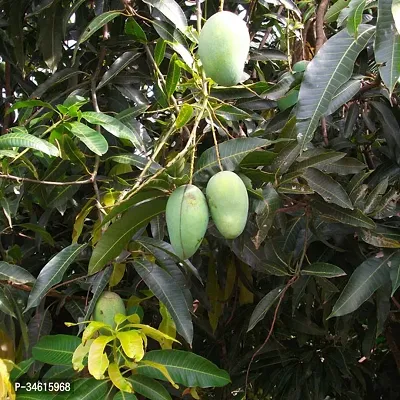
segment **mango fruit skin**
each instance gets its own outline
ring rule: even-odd
[[[114,329],[116,328],[116,324],[114,320],[115,315],[119,313],[125,315],[126,315],[126,311],[124,303],[120,296],[114,292],[104,291],[100,296],[95,306],[93,314],[93,320],[98,321],[105,323],[109,325]],[[109,330],[103,328],[99,331],[104,335],[110,334]]]
[[[235,14],[227,11],[223,11],[215,14],[208,19],[204,25],[200,33],[199,38],[198,54],[203,66],[206,76],[211,78],[218,84],[224,86],[233,86],[240,82],[243,73],[244,65],[248,55],[250,46],[250,36],[245,22]]]
[[[246,225],[249,207],[249,201],[246,186],[240,177],[232,171],[222,171],[213,176],[209,181],[206,188],[206,195],[208,202],[212,219],[221,235],[227,239],[234,239],[242,233]]]
[[[167,227],[171,244],[176,254],[182,259],[186,259],[192,256],[198,249],[203,239],[208,226],[209,216],[209,212],[206,199],[204,195],[200,189],[194,185],[188,184],[179,187],[171,194],[167,202],[166,209],[166,219]]]

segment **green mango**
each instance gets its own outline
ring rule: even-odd
[[[113,292],[105,291],[100,296],[95,306],[93,314],[93,320],[98,321],[105,323],[109,325],[114,329],[116,328],[116,324],[114,320],[115,315],[119,313],[125,315],[126,315],[126,311],[125,306],[123,301],[119,295]],[[100,332],[104,335],[110,334],[109,330],[105,329],[101,329]]]
[[[167,227],[171,244],[176,254],[182,259],[186,259],[192,256],[198,249],[204,237],[207,227],[209,219],[209,212],[205,196],[199,188],[193,185],[189,184],[178,187],[172,194],[167,201],[166,210],[166,219]]]
[[[213,176],[209,181],[206,188],[206,195],[210,210],[211,216],[218,230],[225,239],[233,239],[239,236],[244,230],[247,220],[249,205],[249,201],[246,186],[240,177],[233,172],[227,171],[222,171]]]
[[[248,55],[250,46],[250,36],[245,22],[238,16],[232,12],[222,11],[215,14],[207,20],[202,29],[199,38],[198,54],[203,66],[206,76],[211,78],[218,84],[224,86],[233,86],[240,82],[243,74],[244,65]]]

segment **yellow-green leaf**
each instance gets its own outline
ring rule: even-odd
[[[133,359],[136,361],[140,361],[144,356],[144,349],[142,336],[138,330],[131,330],[129,331],[118,332],[117,337],[120,342],[125,353],[128,357]]]
[[[82,370],[84,367],[83,361],[85,357],[88,353],[91,345],[93,342],[93,340],[89,340],[85,343],[81,343],[76,349],[73,354],[72,358],[72,362],[74,370],[78,371],[78,372]]]
[[[122,279],[125,273],[126,267],[126,265],[121,263],[115,263],[113,266],[113,270],[112,275],[111,275],[109,284],[110,288],[118,285]]]
[[[166,339],[174,341],[178,343],[180,343],[179,341],[169,336],[158,330],[147,325],[141,324],[130,324],[125,327],[140,328],[144,334],[149,337],[161,343],[162,340]]]
[[[86,341],[92,338],[95,333],[100,329],[103,328],[108,329],[112,331],[111,327],[108,325],[102,322],[96,321],[92,321],[86,328],[83,333],[82,338],[82,342],[84,345]]]
[[[126,380],[122,375],[117,364],[115,363],[110,363],[108,367],[108,373],[109,377],[114,385],[119,389],[124,392],[132,393],[133,389],[131,383]]]
[[[159,308],[162,319],[158,329],[165,334],[171,337],[176,338],[176,326],[170,314],[165,306],[161,301],[159,304]],[[171,349],[173,341],[166,339],[164,339],[160,344],[163,349]]]
[[[160,371],[163,375],[171,384],[174,388],[179,389],[179,386],[174,382],[167,369],[165,366],[159,363],[154,362],[154,361],[145,360],[141,362],[144,364],[150,366]]]
[[[90,374],[96,379],[104,379],[104,374],[107,369],[109,362],[107,355],[104,353],[107,343],[114,339],[114,336],[100,336],[94,340],[90,347],[88,359],[88,369]]]

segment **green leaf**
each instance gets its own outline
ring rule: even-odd
[[[176,64],[177,57],[176,53],[174,53],[170,60],[166,80],[166,93],[168,97],[171,97],[174,93],[178,84],[180,77],[181,70],[177,63]]]
[[[348,195],[342,186],[332,178],[328,175],[322,172],[317,169],[309,168],[303,172],[302,176],[306,179],[308,184],[311,188],[313,190],[323,197],[326,202],[336,204],[343,208],[354,209],[350,199]]]
[[[45,62],[49,69],[54,73],[57,69],[57,67],[62,57],[62,53],[63,27],[60,23],[60,14],[63,10],[59,2],[53,2],[53,4],[42,13],[40,17],[41,22],[39,28],[39,34],[38,43]]]
[[[172,0],[144,0],[145,3],[155,8],[159,11],[173,23],[181,32],[185,32],[187,27],[187,20],[185,15],[183,11],[176,1]]]
[[[237,107],[230,105],[223,105],[214,110],[214,111],[216,115],[221,117],[228,121],[240,121],[246,119],[250,119],[253,117],[245,111],[240,109]]]
[[[274,161],[271,165],[270,170],[280,174],[281,175],[287,172],[298,156],[300,152],[300,146],[297,142],[293,142],[287,144],[278,154]]]
[[[38,305],[42,299],[51,288],[53,286],[61,281],[68,267],[74,262],[76,258],[87,245],[72,244],[64,249],[55,256],[42,268],[30,293],[25,311],[29,310],[29,309]]]
[[[144,203],[140,204],[125,214],[117,221],[112,224],[106,231],[97,244],[89,262],[89,275],[101,270],[107,263],[117,257],[130,241],[132,237],[140,228],[145,226],[156,216],[165,211],[166,199],[155,199]]]
[[[98,85],[96,89],[97,90],[104,86],[114,79],[117,75],[131,64],[135,60],[141,56],[141,52],[136,50],[130,51],[125,52],[120,56],[118,57],[104,74]]]
[[[145,43],[147,42],[147,38],[145,33],[141,27],[136,21],[134,18],[129,18],[126,20],[125,29],[125,33],[128,35],[132,36],[132,37],[140,42],[144,42]]]
[[[110,384],[108,380],[97,380],[93,378],[82,378],[84,379],[79,379],[73,382],[72,388],[70,392],[67,396],[65,400],[95,400],[106,399]]]
[[[75,64],[75,60],[77,52],[79,48],[80,44],[84,43],[87,40],[95,33],[105,25],[115,19],[119,15],[123,14],[123,11],[112,10],[112,11],[106,12],[96,17],[91,21],[83,32],[75,45],[75,47],[72,60],[72,64]]]
[[[72,355],[81,342],[79,337],[69,335],[59,334],[57,335],[51,335],[42,337],[36,345],[32,349],[32,355],[35,360],[52,365],[65,365],[72,366]]]
[[[23,268],[17,265],[11,264],[0,260],[0,280],[4,280],[9,281],[13,283],[18,284],[34,283],[35,279],[30,273]]]
[[[312,335],[321,336],[325,335],[325,331],[316,324],[310,320],[310,318],[303,315],[296,311],[294,319],[292,316],[285,316],[282,318],[285,325],[289,330],[293,330],[307,335]]]
[[[167,390],[158,382],[146,376],[134,374],[126,379],[132,384],[134,391],[151,400],[171,400],[171,397]]]
[[[109,159],[114,161],[118,163],[125,164],[133,165],[137,167],[142,170],[147,164],[148,160],[144,157],[143,156],[130,153],[126,153],[128,154],[122,154],[115,156],[110,157]],[[156,162],[152,161],[148,171],[151,174],[153,174],[163,167],[162,166]]]
[[[5,134],[0,137],[0,149],[9,149],[13,147],[22,147],[34,149],[42,152],[48,155],[58,157],[59,153],[58,148],[48,142],[44,140],[27,133],[25,128],[16,127],[18,128],[13,128],[13,132]]]
[[[165,305],[175,322],[178,333],[190,344],[192,344],[193,336],[193,326],[191,316],[183,293],[180,286],[177,283],[166,271],[154,264],[144,259],[135,261],[134,266],[138,273],[149,288],[161,302]]]
[[[338,222],[349,225],[359,227],[363,227],[369,229],[375,229],[375,224],[372,219],[365,216],[361,211],[357,210],[351,210],[340,207],[334,204],[325,203],[318,201],[314,201],[312,204],[313,208],[321,214],[321,218],[330,222]]]
[[[386,177],[378,183],[368,196],[365,201],[365,204],[363,212],[366,214],[372,213],[382,198],[382,195],[386,192],[388,185],[388,178]]]
[[[14,308],[12,304],[4,292],[2,287],[0,287],[0,311],[15,318],[17,318],[17,317],[14,312]]]
[[[325,15],[324,19],[326,23],[331,23],[336,21],[341,11],[349,5],[349,0],[337,0],[328,10]]]
[[[341,153],[332,151],[328,151],[317,155],[309,157],[308,158],[293,165],[289,172],[299,171],[311,167],[317,168],[323,167],[341,159],[345,156],[345,153]],[[307,151],[302,153],[302,157],[307,157]]]
[[[327,116],[332,114],[349,101],[360,91],[361,85],[361,80],[351,79],[343,84],[337,91],[330,102],[327,110],[324,115]]]
[[[272,141],[264,139],[254,138],[241,138],[229,140],[218,145],[221,164],[224,170],[234,171],[246,155],[255,150],[259,150],[263,147],[267,146],[273,143]],[[215,145],[202,153],[198,161],[193,178],[195,181],[203,183],[208,181],[209,178],[220,171],[216,154]]]
[[[249,324],[247,332],[251,331],[261,320],[263,320],[269,310],[272,306],[278,299],[282,292],[283,288],[284,287],[280,286],[271,291],[265,296],[262,299],[256,306],[250,318]]]
[[[271,151],[263,150],[259,151],[253,151],[244,157],[240,164],[240,167],[249,168],[255,168],[261,166],[267,166],[271,165],[273,161],[277,156],[277,154]]]
[[[96,125],[100,125],[107,131],[113,135],[119,138],[126,139],[130,140],[137,149],[141,151],[145,151],[141,138],[137,137],[136,133],[132,131],[129,127],[125,125],[117,119],[109,115],[99,112],[88,112],[90,111],[81,113],[81,117],[90,123]]]
[[[347,30],[343,30],[333,36],[323,45],[314,58],[308,65],[300,88],[298,106],[296,115],[297,121],[297,138],[303,150],[306,143],[310,142],[321,117],[325,114],[336,92],[343,84],[349,80],[353,71],[354,64],[358,56],[372,37],[375,31],[374,26],[364,25],[360,25],[357,40],[348,34]]]
[[[66,123],[66,127],[77,137],[92,151],[97,155],[101,155],[105,154],[108,150],[108,144],[106,140],[102,134],[86,125],[79,122],[74,122],[70,123]]]
[[[157,66],[159,66],[163,60],[165,55],[166,45],[166,41],[164,40],[161,37],[157,40],[156,45],[154,51],[154,58],[156,62]]]
[[[360,236],[363,241],[376,247],[387,248],[400,248],[400,234],[397,230],[384,227],[385,226],[377,226],[376,230],[368,230],[362,229]]]
[[[113,400],[137,400],[137,398],[134,393],[130,393],[119,391],[121,392],[116,393],[114,397],[113,396]],[[129,381],[129,378],[128,379]]]
[[[30,97],[33,98],[39,98],[43,96],[48,90],[54,86],[63,82],[79,74],[85,74],[85,73],[74,68],[65,68],[53,74],[44,82],[37,87]]]
[[[156,350],[147,352],[143,360],[153,361],[161,364],[165,366],[174,381],[187,387],[198,387],[202,388],[213,387],[221,387],[226,385],[231,382],[227,371],[222,370],[206,359],[188,351],[174,350]],[[165,381],[167,379],[156,369],[138,364],[138,372],[149,377]]]
[[[330,278],[339,277],[347,274],[340,268],[335,265],[327,263],[321,262],[316,262],[309,265],[301,270],[301,275],[307,275],[316,276],[324,278]]]
[[[40,107],[48,108],[54,110],[54,109],[51,104],[48,103],[40,100],[22,100],[24,101],[19,101],[17,102],[11,107],[7,110],[7,114],[9,114],[15,110],[23,108],[27,108]]]
[[[320,166],[316,167],[326,173],[332,173],[340,175],[356,174],[366,168],[365,164],[355,158],[349,157],[344,157],[330,164]]]
[[[366,4],[366,0],[351,0],[349,4],[349,13],[347,19],[347,29],[350,34],[351,35],[356,37],[357,39],[358,32],[358,28],[362,21],[363,14]]]
[[[276,211],[281,205],[280,197],[276,191],[270,183],[263,190],[263,201],[260,201],[257,206],[255,211],[256,215],[256,221],[258,229],[256,236],[252,239],[257,250],[261,244],[267,236],[270,229],[274,220]]]
[[[378,258],[378,255],[374,257],[369,258],[356,268],[335,304],[329,317],[330,318],[345,315],[354,311],[360,307],[375,291],[389,280],[390,262],[397,256],[398,252],[393,252],[389,253],[385,253]]]
[[[393,0],[392,3],[392,13],[395,25],[398,33],[400,33],[400,0]]]
[[[378,0],[378,16],[376,24],[375,53],[375,59],[379,66],[380,75],[384,83],[387,87],[391,95],[400,76],[400,34],[394,28],[394,21],[392,13],[392,0]]]
[[[395,295],[394,294],[400,286],[400,254],[398,251],[395,253],[395,257],[391,260],[390,267],[390,277],[392,284],[392,289],[391,296]]]
[[[193,106],[189,104],[185,103],[184,103],[181,108],[178,115],[176,120],[175,123],[177,129],[181,129],[183,127],[192,119],[193,113]]]

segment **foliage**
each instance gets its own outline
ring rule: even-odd
[[[0,0],[0,126],[0,254],[0,396],[13,398],[13,383],[67,383],[57,393],[16,390],[16,399],[169,399],[176,398],[225,399],[334,399],[399,398],[400,343],[399,336],[400,237],[399,224],[400,121],[398,87],[400,72],[400,17],[398,0],[365,1],[253,0],[246,2],[147,0],[137,3],[127,0]],[[170,245],[165,220],[167,197],[178,187],[192,182],[204,192],[210,178],[221,170],[237,172],[247,187],[250,209],[245,230],[236,240],[224,240],[211,221],[199,250],[189,260],[181,260]],[[201,25],[222,6],[246,19],[252,42],[243,82],[230,88],[217,85],[204,75],[196,52]],[[125,301],[128,316],[116,315],[117,328],[104,335],[105,325],[91,319],[96,302],[104,290],[116,291]]]

